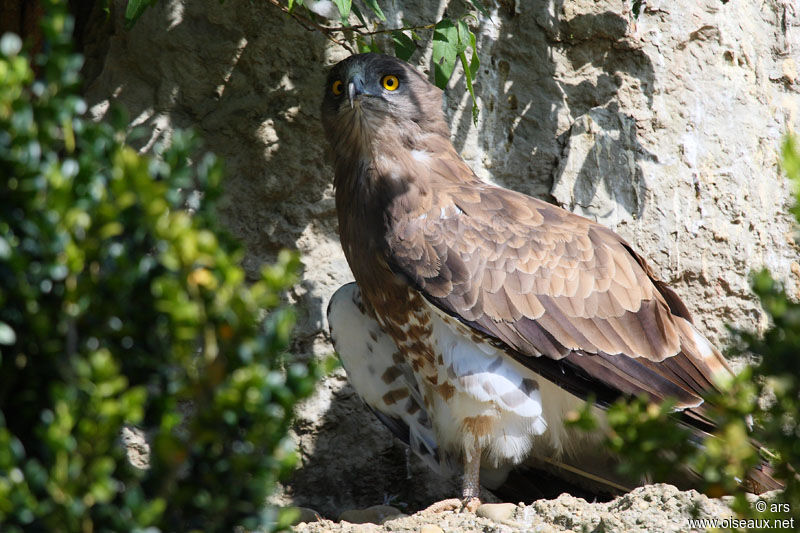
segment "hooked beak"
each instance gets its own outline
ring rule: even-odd
[[[356,91],[355,84],[351,81],[348,85],[348,97],[351,109],[353,108],[354,104],[354,100]]]
[[[365,88],[363,80],[360,75],[356,75],[349,81],[347,89],[348,89],[348,97],[351,109],[354,107],[355,97],[362,95],[372,96]]]

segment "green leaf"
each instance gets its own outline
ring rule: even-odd
[[[407,61],[411,58],[416,49],[416,45],[411,37],[410,37],[403,32],[398,30],[392,31],[392,37],[394,45],[395,55],[400,59]]]
[[[368,43],[362,36],[357,36],[357,47],[360,53],[383,53],[380,47],[375,40],[373,36]]]
[[[489,13],[480,1],[481,0],[469,0],[469,3],[483,15],[490,18],[490,14]]]
[[[443,19],[437,23],[434,29],[432,62],[434,67],[434,82],[437,87],[444,89],[452,76],[455,66],[458,53],[459,40],[457,26],[449,19]]]
[[[472,74],[473,81],[478,75],[478,70],[481,65],[481,61],[478,57],[478,46],[475,40],[475,34],[469,31],[469,44],[472,48],[472,56],[469,61],[469,70]]]
[[[464,69],[472,81],[476,78],[480,64],[477,52],[476,37],[462,18],[458,23],[459,45],[459,53],[465,53],[467,46],[472,47],[472,55],[470,59],[468,68]]]
[[[795,204],[791,207],[791,211],[795,216],[800,223],[800,153],[798,150],[797,138],[789,133],[784,141],[782,149],[782,161],[781,166],[790,182],[790,186],[794,193],[795,199]]]
[[[460,52],[459,55],[465,74],[466,84],[472,100],[472,112],[473,124],[477,126],[477,123],[479,111],[477,104],[468,63],[465,52]]]
[[[349,15],[351,10],[352,0],[334,0],[334,3],[338,9],[341,15],[342,19],[346,19]]]
[[[386,21],[386,18],[383,12],[379,6],[376,0],[364,0],[365,4],[372,10],[381,21]]]
[[[459,55],[465,74],[466,84],[472,100],[472,112],[473,124],[477,126],[478,116],[479,112],[472,82],[476,77],[480,65],[476,45],[476,38],[473,32],[471,32],[465,21],[461,18],[458,22],[459,48]],[[472,56],[468,63],[466,55],[467,41],[472,49]]]
[[[476,51],[476,39],[463,18],[456,25],[451,19],[444,19],[436,24],[434,31],[433,46],[434,81],[437,87],[444,89],[453,74],[457,57],[461,61],[465,74],[466,84],[472,99],[473,105],[472,109],[473,123],[477,124],[478,110],[472,82],[476,75],[479,67],[479,61]],[[472,58],[468,60],[466,54],[466,49],[472,46]]]
[[[631,10],[633,14],[635,19],[638,19],[640,15],[642,6],[642,0],[633,0],[632,3]]]
[[[782,149],[782,157],[783,155],[782,165],[783,169],[791,181],[796,181],[800,180],[800,154],[797,149],[795,138],[791,135],[788,135],[784,141]]]
[[[126,8],[124,17],[125,19],[125,24],[128,28],[132,27],[150,5],[154,4],[156,0],[129,0]]]
[[[351,7],[352,12],[353,12],[359,21],[363,26],[367,26],[367,22],[357,5],[353,4]]]

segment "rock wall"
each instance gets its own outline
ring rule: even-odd
[[[625,237],[682,296],[705,334],[722,346],[726,340],[725,323],[748,328],[764,327],[763,315],[748,286],[748,272],[766,266],[796,294],[800,285],[800,267],[786,212],[788,189],[778,170],[782,134],[798,127],[800,15],[793,0],[722,3],[718,0],[650,0],[636,21],[627,2],[584,0],[514,1],[487,1],[492,19],[481,18],[476,28],[481,67],[475,87],[481,111],[477,128],[472,124],[463,76],[458,69],[446,93],[446,109],[457,148],[482,178],[552,201],[609,225]],[[224,223],[247,247],[246,269],[253,274],[283,247],[300,249],[305,266],[303,280],[291,296],[301,310],[294,350],[305,358],[333,353],[325,329],[324,311],[332,291],[352,279],[337,239],[331,168],[327,165],[319,109],[327,68],[348,54],[316,32],[306,30],[268,3],[245,0],[162,0],[127,31],[122,21],[125,1],[113,0],[110,19],[98,11],[85,29],[87,98],[94,118],[102,119],[113,101],[126,106],[133,125],[146,128],[140,149],[147,151],[178,127],[194,127],[227,163],[226,200],[219,214]],[[415,507],[452,494],[452,481],[433,478],[362,406],[340,370],[322,383],[317,394],[300,409],[295,430],[304,465],[276,501],[310,506],[332,517],[344,508],[387,502]],[[447,2],[399,1],[381,3],[392,25],[437,21]],[[411,60],[428,73],[431,51],[429,46],[419,49]],[[455,1],[448,8],[456,16],[464,6]]]

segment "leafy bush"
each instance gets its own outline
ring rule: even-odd
[[[211,154],[190,165],[198,143],[192,135],[178,132],[157,159],[140,155],[124,143],[126,120],[117,112],[109,123],[95,123],[82,117],[87,107],[78,94],[81,57],[71,52],[72,22],[61,2],[48,2],[44,26],[47,52],[35,59],[35,72],[18,36],[6,33],[0,41],[0,395],[0,521],[3,531],[134,531],[149,527],[167,531],[231,531],[234,526],[255,527],[280,520],[262,508],[275,480],[287,473],[296,460],[286,436],[294,403],[310,393],[321,369],[285,360],[294,318],[291,308],[281,305],[280,293],[295,282],[299,259],[286,252],[251,285],[239,265],[243,251],[216,228],[214,202],[219,194],[221,166]],[[152,428],[150,468],[140,470],[127,463],[119,432],[125,423]]]
[[[656,480],[663,480],[679,465],[686,465],[699,474],[709,495],[735,494],[733,507],[742,517],[800,521],[800,347],[800,303],[789,298],[780,285],[764,270],[754,275],[752,286],[771,322],[769,329],[761,336],[751,332],[735,331],[737,353],[748,352],[757,356],[759,363],[743,371],[718,393],[708,395],[706,399],[714,408],[718,431],[699,446],[692,443],[689,430],[679,425],[671,413],[671,404],[656,405],[641,397],[633,401],[619,401],[608,408],[609,429],[605,443],[623,459],[621,469],[624,473],[650,476]],[[768,459],[775,471],[775,477],[787,483],[775,501],[762,510],[750,505],[744,495],[741,483],[749,469]],[[800,229],[800,154],[795,140],[790,136],[785,142],[783,150],[783,167],[794,189],[795,203],[792,210]],[[598,427],[587,406],[581,413],[574,413],[569,422],[585,429],[594,429]],[[752,416],[753,430],[747,428]]]

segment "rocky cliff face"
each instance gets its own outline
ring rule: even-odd
[[[477,128],[472,124],[463,76],[457,71],[445,96],[454,143],[481,178],[549,200],[605,223],[623,235],[683,297],[703,332],[722,346],[726,341],[725,323],[746,328],[764,327],[761,311],[748,286],[748,272],[766,266],[796,294],[800,285],[800,266],[786,215],[787,186],[778,172],[779,148],[784,132],[799,125],[800,14],[793,0],[722,3],[718,0],[650,0],[636,21],[627,2],[586,0],[498,1],[491,4],[492,20],[481,18],[477,30],[481,68],[475,85],[481,111]],[[305,30],[268,3],[243,0],[162,0],[129,31],[122,26],[123,0],[114,0],[110,20],[97,13],[85,36],[87,95],[92,115],[101,120],[115,101],[129,109],[131,124],[147,131],[140,145],[145,152],[178,127],[194,127],[227,163],[226,202],[219,217],[247,247],[246,268],[252,273],[284,247],[300,249],[305,266],[303,280],[290,297],[300,305],[295,352],[310,357],[333,353],[326,333],[325,308],[332,291],[352,278],[337,240],[332,180],[318,111],[327,68],[348,54],[316,32]],[[358,401],[341,370],[322,383],[317,393],[300,411],[295,432],[304,464],[279,500],[312,507],[332,517],[343,508],[372,505],[387,499],[414,507],[453,494],[451,480],[438,480],[404,450]],[[432,2],[400,1],[382,3],[391,25],[436,21],[445,7]],[[411,60],[428,72],[431,52],[430,45],[417,51]]]

